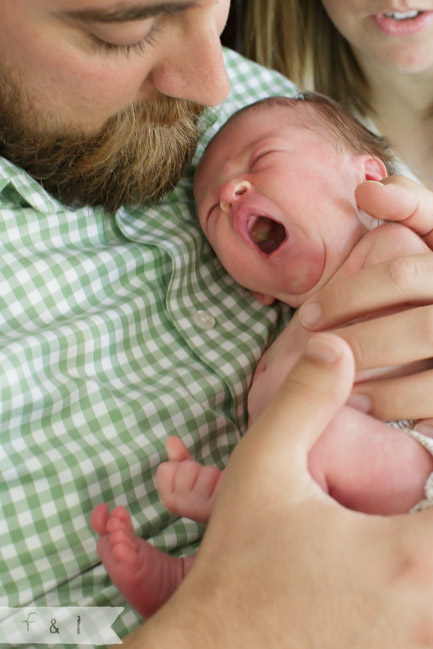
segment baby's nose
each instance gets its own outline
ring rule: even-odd
[[[233,203],[237,201],[239,197],[243,195],[252,189],[252,186],[250,182],[246,180],[241,180],[235,179],[227,182],[221,187],[220,194],[220,206],[222,211],[227,212],[229,211]]]

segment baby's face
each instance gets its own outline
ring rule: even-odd
[[[340,151],[316,129],[309,128],[307,122],[313,118],[302,115],[289,116],[285,107],[251,109],[234,120],[219,134],[206,151],[196,173],[194,189],[201,227],[224,267],[240,284],[252,290],[267,303],[270,295],[298,307],[312,290],[325,282],[334,273],[355,243],[366,230],[360,223],[354,197],[355,187],[366,178],[361,157]]]

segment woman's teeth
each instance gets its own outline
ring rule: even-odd
[[[387,12],[384,14],[387,18],[391,18],[397,20],[404,20],[416,18],[421,12],[420,11],[412,10],[414,11],[400,12]]]

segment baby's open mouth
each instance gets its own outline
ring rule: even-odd
[[[269,217],[256,215],[251,217],[248,223],[248,232],[253,243],[264,253],[269,255],[277,250],[287,238],[287,234],[283,225]]]

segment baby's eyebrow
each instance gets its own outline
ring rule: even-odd
[[[137,5],[137,3],[122,3],[110,8],[92,8],[55,12],[57,16],[64,19],[73,20],[84,23],[118,23],[142,20],[162,14],[171,14],[183,11],[197,4],[194,0],[185,2],[166,2],[151,4],[145,4]]]

